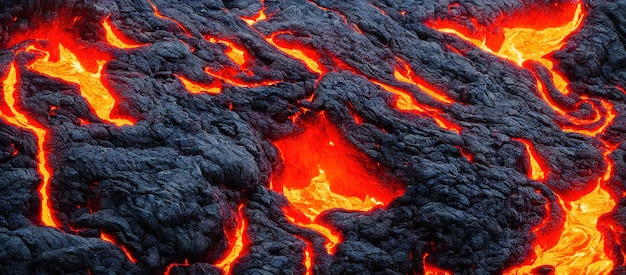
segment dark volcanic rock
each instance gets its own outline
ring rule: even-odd
[[[615,194],[624,193],[626,116],[626,94],[617,87],[626,87],[626,1],[588,1],[584,26],[553,57],[577,95],[609,99],[617,114],[613,124],[597,138],[565,132],[558,125],[559,118],[537,94],[537,85],[530,68],[547,78],[547,71],[536,63],[522,68],[481,51],[456,37],[425,27],[424,20],[454,16],[460,23],[474,17],[483,26],[495,21],[498,16],[546,1],[457,1],[454,9],[447,8],[451,1],[327,1],[323,0],[255,1],[127,1],[0,1],[0,76],[5,76],[14,61],[20,71],[19,106],[47,131],[45,150],[51,174],[51,202],[61,228],[44,227],[39,220],[41,176],[37,169],[37,136],[0,118],[0,274],[160,274],[169,269],[170,274],[218,274],[223,272],[214,265],[227,253],[240,213],[246,221],[245,248],[230,270],[235,274],[305,274],[305,248],[311,244],[315,274],[422,274],[425,254],[429,263],[458,274],[497,274],[524,261],[533,249],[534,227],[551,217],[537,232],[553,231],[565,219],[556,195],[574,200],[593,188],[608,166],[603,157],[602,140],[616,147],[610,156],[614,171],[608,185]],[[306,121],[315,123],[322,111],[352,145],[380,165],[380,173],[393,180],[388,187],[407,190],[388,206],[364,213],[333,209],[318,218],[341,232],[343,239],[332,256],[326,252],[322,234],[290,224],[280,209],[289,202],[269,188],[271,175],[282,169],[281,157],[273,142],[302,131]],[[113,57],[104,67],[104,79],[119,100],[113,112],[137,120],[136,125],[117,127],[98,118],[76,86],[26,69],[33,57],[11,41],[16,36],[61,21],[63,30],[82,44],[101,48]],[[190,94],[176,77],[180,76],[205,84],[221,81],[205,72],[205,67],[217,70],[237,66],[225,53],[226,44],[210,42],[209,37],[227,40],[242,46],[248,54],[248,70],[234,75],[251,86],[222,83],[221,94]],[[439,127],[432,117],[394,109],[395,96],[374,82],[404,88],[419,102],[441,110],[444,118],[462,127],[460,134]],[[263,38],[277,32],[289,33],[285,39],[318,52],[323,74],[308,71],[306,64],[280,51]],[[418,74],[455,101],[446,105],[393,77],[401,58]],[[527,178],[530,165],[523,145],[516,138],[532,141],[551,173],[541,183]],[[144,46],[130,50],[115,49],[106,44],[101,23],[106,16],[126,37]],[[626,202],[622,198],[613,212],[602,218],[619,226],[626,226]],[[624,233],[603,225],[615,252],[623,251]],[[253,17],[262,6],[268,18],[251,27],[239,17]],[[591,105],[581,107],[569,97],[562,102],[580,109],[578,115],[590,112]],[[548,275],[555,267],[541,266],[534,272]],[[115,244],[101,240],[101,232],[113,237]],[[617,260],[616,274],[624,271],[623,259]],[[6,110],[6,100],[0,100],[0,109]],[[125,256],[124,247],[136,261]]]

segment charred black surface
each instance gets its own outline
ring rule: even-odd
[[[581,135],[563,132],[555,123],[555,114],[537,95],[537,86],[530,72],[476,49],[455,37],[432,30],[422,23],[425,19],[449,16],[448,1],[275,1],[265,0],[267,19],[250,27],[238,17],[254,15],[263,4],[257,1],[152,1],[162,14],[181,24],[157,17],[148,1],[112,0],[107,1],[0,1],[0,45],[6,45],[13,35],[56,20],[81,17],[66,29],[84,42],[105,47],[100,22],[110,14],[113,24],[134,40],[147,45],[130,51],[109,49],[115,58],[105,68],[106,78],[120,100],[117,109],[138,121],[136,125],[119,127],[104,123],[92,113],[76,86],[23,69],[20,88],[21,106],[49,130],[46,146],[52,177],[52,201],[61,229],[42,227],[37,223],[40,205],[36,136],[0,119],[0,274],[159,274],[174,262],[169,274],[218,274],[222,271],[213,266],[228,250],[227,237],[237,228],[237,206],[243,203],[249,243],[232,269],[235,274],[302,274],[305,242],[313,243],[315,274],[421,274],[425,252],[430,263],[458,274],[497,274],[528,257],[535,237],[531,230],[547,216],[545,204],[549,204],[551,221],[541,230],[549,230],[564,219],[555,195],[578,197],[607,169],[596,140]],[[283,196],[268,189],[271,173],[281,171],[281,159],[272,143],[302,129],[289,119],[298,113],[308,112],[299,119],[313,120],[322,110],[353,145],[384,167],[384,171],[407,191],[384,209],[361,213],[333,210],[321,217],[345,236],[334,255],[327,255],[322,235],[287,222],[280,208],[288,203]],[[590,1],[584,27],[553,55],[576,93],[609,99],[618,114],[603,138],[620,145],[626,136],[626,95],[613,86],[626,87],[626,1]],[[241,76],[251,82],[270,80],[279,84],[246,88],[224,84],[220,95],[190,94],[173,75],[181,75],[198,82],[210,83],[215,80],[204,72],[204,67],[218,68],[230,62],[222,45],[202,39],[206,36],[228,39],[244,46],[253,57],[252,75]],[[463,127],[460,135],[440,128],[432,118],[393,109],[393,96],[370,80],[406,87],[418,101],[442,109],[446,118]],[[274,48],[262,37],[280,31],[291,31],[293,38],[322,54],[320,62],[332,71],[321,76],[308,71],[305,65]],[[441,88],[456,102],[450,105],[439,103],[426,94],[394,80],[393,71],[399,57],[427,80]],[[482,7],[473,1],[460,1],[456,16],[476,18],[486,24],[502,13],[522,8],[528,1],[492,1]],[[531,139],[553,173],[542,183],[528,179],[524,146],[511,138]],[[623,143],[610,157],[616,163],[610,183],[617,194],[623,193],[626,168]],[[0,49],[0,75],[4,76],[13,60],[23,68],[30,57],[16,52],[19,46]],[[131,263],[119,246],[100,240],[100,231],[111,235],[134,256],[138,263]],[[610,216],[626,227],[626,203],[623,198]],[[615,251],[626,251],[621,244],[626,234],[614,236]],[[448,49],[449,44],[468,53],[462,56]],[[337,59],[360,73],[340,69]],[[460,148],[474,157],[471,163],[461,153]],[[364,119],[362,124],[355,123],[353,113]],[[622,259],[615,270],[624,271]]]

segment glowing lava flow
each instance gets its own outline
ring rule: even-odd
[[[274,142],[281,152],[285,167],[282,173],[273,175],[271,189],[284,194],[292,205],[283,209],[286,216],[290,221],[300,226],[315,230],[327,238],[326,248],[329,254],[333,254],[335,244],[340,241],[340,233],[330,228],[316,219],[324,211],[334,208],[357,211],[367,211],[377,206],[383,206],[401,194],[403,190],[394,190],[389,187],[389,183],[383,184],[373,171],[377,170],[377,164],[352,147],[341,135],[337,129],[322,115],[319,122],[308,122],[302,134]]]
[[[120,245],[116,243],[114,238],[111,236],[103,232],[101,232],[100,238],[105,241],[116,245],[119,247],[120,247],[127,257],[132,263],[136,263],[137,261],[128,250],[127,248],[122,245]]]
[[[428,253],[424,253],[423,257],[423,261],[424,275],[451,275],[452,273],[448,271],[439,268],[429,263],[426,259],[428,257]]]
[[[108,44],[121,49],[132,49],[141,47],[146,46],[143,44],[138,44],[124,41],[119,34],[118,35],[119,30],[113,28],[109,22],[108,18],[103,21],[102,25],[105,30],[105,37]]]
[[[545,179],[545,172],[543,167],[547,166],[543,163],[539,163],[543,161],[542,160],[536,151],[531,141],[516,138],[511,140],[520,142],[524,144],[529,162],[529,167],[528,176],[530,179],[539,181]]]
[[[242,203],[238,208],[238,226],[236,231],[234,240],[229,241],[230,246],[230,250],[215,266],[222,268],[225,274],[231,274],[230,270],[234,262],[240,255],[243,250],[244,246],[244,242],[246,225],[246,221],[243,215],[242,209],[244,205]]]
[[[261,0],[261,8],[256,15],[248,17],[241,17],[242,20],[246,22],[250,27],[259,21],[262,21],[266,19],[267,18],[265,12],[265,5],[264,0]]]
[[[538,236],[538,243],[535,247],[536,259],[531,259],[521,266],[515,267],[509,270],[504,274],[531,274],[533,269],[546,265],[555,267],[555,275],[580,274],[591,274],[595,275],[608,274],[612,271],[614,263],[607,255],[603,236],[597,229],[598,218],[602,215],[611,211],[615,205],[615,201],[606,190],[601,188],[604,183],[610,179],[613,163],[608,158],[608,150],[603,154],[609,165],[605,174],[597,180],[597,185],[595,189],[576,201],[565,202],[559,197],[559,203],[566,213],[564,227],[555,246],[544,248],[541,244],[550,243],[550,240],[541,240],[542,236]]]
[[[499,57],[513,62],[521,67],[525,67],[525,61],[534,61],[540,63],[548,69],[553,85],[563,95],[569,94],[568,82],[560,73],[555,70],[553,62],[545,56],[563,47],[565,39],[580,28],[585,14],[582,9],[582,3],[576,5],[566,4],[555,4],[555,9],[559,9],[558,15],[551,15],[547,17],[542,17],[546,11],[535,9],[516,17],[500,17],[502,29],[496,23],[492,29],[481,27],[476,31],[452,21],[442,20],[436,20],[425,23],[429,26],[442,32],[453,34],[473,44],[483,50]],[[559,115],[565,117],[573,126],[561,125],[564,131],[578,133],[591,136],[595,136],[603,131],[612,121],[615,116],[613,109],[613,105],[601,99],[601,108],[586,98],[582,97],[583,102],[590,102],[594,108],[595,115],[591,118],[579,118],[568,114],[567,108],[560,107],[551,97],[544,84],[539,79],[533,69],[529,67],[538,80],[537,85],[541,98]],[[569,18],[565,15],[574,14]]]
[[[321,74],[323,73],[323,66],[317,61],[320,60],[320,55],[315,51],[307,48],[303,45],[299,45],[299,43],[292,41],[288,42],[284,42],[276,35],[291,34],[288,32],[277,32],[264,39],[276,48],[290,56],[303,62],[309,70],[316,73]]]
[[[215,94],[219,94],[221,91],[221,85],[218,83],[216,83],[208,85],[195,82],[192,81],[184,77],[179,75],[175,75],[181,82],[183,85],[190,93],[195,94],[199,94],[204,92],[207,93],[215,95]]]
[[[400,68],[396,68],[394,72],[394,77],[399,81],[416,86],[438,101],[448,104],[451,104],[453,101],[442,91],[437,90],[430,84],[420,77],[414,74],[411,69],[409,65],[406,61],[398,59],[401,65]]]
[[[168,17],[163,15],[159,10],[155,4],[150,0],[147,0],[147,1],[153,10],[154,14],[156,17],[170,22],[173,23],[188,36],[192,36],[191,35],[189,31],[186,27],[179,22]]]
[[[42,183],[39,188],[39,192],[41,197],[41,220],[44,225],[54,227],[58,227],[58,223],[52,213],[51,202],[49,198],[49,187],[51,172],[47,165],[44,147],[47,130],[39,126],[37,122],[29,118],[26,113],[21,111],[18,106],[19,98],[17,91],[19,76],[14,61],[10,66],[5,78],[2,81],[4,105],[0,107],[0,116],[7,122],[13,126],[30,130],[35,134],[36,138],[38,151],[37,154],[38,170],[42,177]]]
[[[581,95],[577,107],[586,102],[592,104],[595,113],[590,117],[580,118],[568,114],[568,108],[561,107],[551,96],[546,84],[538,77],[538,73],[529,66],[525,66],[525,62],[529,60],[537,62],[546,67],[555,88],[563,95],[570,94],[567,80],[555,70],[553,62],[544,56],[561,48],[566,38],[580,28],[585,14],[582,9],[582,4],[564,4],[558,3],[553,6],[563,12],[556,12],[538,9],[522,13],[518,16],[502,17],[502,30],[495,24],[495,30],[482,27],[472,30],[452,21],[438,20],[426,23],[431,27],[443,32],[454,34],[487,52],[513,62],[519,66],[529,68],[537,79],[537,85],[540,97],[560,116],[571,122],[567,125],[559,125],[563,131],[572,132],[594,137],[604,132],[616,116],[613,106],[610,102],[603,100],[598,104]],[[557,274],[609,274],[614,264],[605,252],[604,238],[597,228],[598,217],[614,209],[615,202],[602,187],[611,176],[613,163],[607,155],[612,151],[604,144],[604,158],[608,166],[606,173],[598,179],[594,190],[575,201],[565,202],[559,197],[559,201],[566,214],[565,223],[557,241],[545,239],[555,237],[552,235],[538,236],[535,249],[536,259],[530,257],[525,264],[511,269],[506,274],[531,274],[535,268],[547,265],[555,267]],[[529,162],[529,178],[535,180],[544,180],[550,172],[534,149],[530,141],[515,139],[525,145]],[[471,21],[476,24],[476,20]]]
[[[135,123],[127,119],[117,118],[112,118],[112,111],[116,104],[116,100],[105,86],[102,80],[102,70],[106,61],[104,60],[96,60],[98,66],[96,71],[89,71],[83,64],[76,54],[69,50],[59,43],[57,45],[59,53],[58,60],[52,60],[49,52],[31,45],[25,50],[29,52],[42,54],[45,56],[36,58],[32,63],[28,65],[29,69],[51,77],[60,79],[66,82],[73,83],[79,85],[80,94],[85,98],[98,117],[119,126],[128,125],[132,125]]]

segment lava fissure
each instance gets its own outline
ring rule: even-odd
[[[433,274],[624,274],[624,179],[624,88],[623,62],[626,20],[614,2],[554,1],[512,4],[504,0],[443,2],[439,1],[190,1],[43,1],[14,1],[0,6],[0,57],[2,97],[0,101],[0,199],[0,273],[36,274],[237,274],[241,273],[338,274],[362,273]]]

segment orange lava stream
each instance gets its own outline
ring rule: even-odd
[[[290,207],[283,208],[286,217],[293,223],[302,227],[314,230],[325,236],[327,240],[325,245],[328,254],[333,254],[335,246],[341,239],[341,234],[316,218],[325,211],[331,209],[343,209],[355,211],[367,211],[378,206],[382,206],[401,194],[402,190],[393,190],[381,183],[381,179],[371,173],[378,166],[346,142],[337,129],[322,115],[319,122],[310,122],[301,134],[274,142],[281,153],[285,166],[282,172],[273,175],[271,188],[279,193],[283,193],[290,202]],[[359,187],[355,189],[355,182],[360,183]]]
[[[541,158],[536,151],[531,141],[517,138],[511,140],[517,141],[524,144],[527,154],[529,161],[530,168],[528,172],[528,177],[533,180],[544,180],[545,176],[544,167],[548,167],[544,163],[540,163],[540,161],[543,162]]]
[[[420,77],[414,74],[411,69],[409,65],[406,61],[398,59],[401,65],[400,69],[396,68],[394,72],[394,76],[398,81],[402,82],[416,86],[438,101],[448,104],[453,103],[453,100],[448,97],[443,91],[439,91],[430,84]]]
[[[564,40],[571,34],[579,29],[585,15],[582,11],[582,4],[579,3],[571,20],[557,27],[520,27],[516,25],[517,21],[503,25],[513,25],[513,27],[503,27],[503,38],[499,45],[493,45],[493,43],[488,43],[486,35],[483,33],[481,38],[471,37],[458,30],[466,28],[453,22],[439,20],[427,23],[427,25],[442,32],[454,34],[487,52],[507,60],[514,62],[522,68],[525,61],[530,60],[542,63],[547,69],[552,70],[553,66],[552,62],[544,57],[546,55],[561,48],[564,44]],[[542,21],[547,25],[551,24],[550,19],[544,18],[538,18],[536,19]]]
[[[156,17],[173,23],[184,32],[187,36],[191,36],[191,35],[188,29],[183,25],[179,22],[161,14],[157,7],[151,0],[147,0],[147,1],[153,10]]]
[[[59,43],[58,46],[59,56],[59,60],[51,60],[49,52],[35,47],[31,45],[25,50],[34,53],[43,53],[44,56],[36,58],[32,63],[28,65],[29,69],[51,77],[60,79],[67,82],[79,85],[80,94],[85,98],[98,117],[119,126],[128,125],[133,125],[135,122],[125,119],[111,117],[112,110],[115,106],[116,100],[105,86],[102,80],[102,70],[106,61],[104,60],[96,60],[98,67],[96,72],[87,70],[79,59],[76,54],[69,50]]]
[[[539,245],[535,246],[536,259],[532,263],[516,267],[506,272],[505,274],[530,274],[534,268],[545,265],[555,266],[555,275],[580,274],[610,274],[614,265],[613,261],[606,255],[604,239],[601,233],[596,229],[599,216],[612,210],[616,203],[608,192],[601,188],[603,178],[599,179],[597,186],[593,191],[578,200],[566,203],[559,198],[560,203],[566,213],[564,228],[556,245],[545,250]]]
[[[277,39],[275,42],[276,35],[287,34],[287,32],[277,32],[279,33],[274,33],[268,37],[264,38],[267,42],[286,54],[294,58],[303,62],[310,71],[315,72],[319,74],[323,74],[322,65],[318,61],[320,58],[319,54],[313,50],[308,49],[301,45],[292,42],[288,43],[283,42]]]
[[[225,40],[218,39],[211,37],[207,37],[207,41],[214,43],[220,43],[226,45],[228,49],[224,52],[230,59],[241,67],[243,67],[246,62],[250,58],[242,47],[232,42]]]
[[[115,47],[122,49],[132,49],[141,47],[146,46],[143,44],[138,44],[130,42],[125,42],[121,35],[119,35],[119,30],[113,28],[109,22],[108,18],[103,21],[102,25],[105,30],[105,36],[107,43]]]
[[[555,245],[547,248],[543,246],[551,241],[541,238],[551,238],[555,236],[539,236],[535,248],[535,259],[531,258],[525,263],[509,270],[504,274],[531,274],[533,269],[546,265],[555,267],[555,275],[576,274],[608,274],[612,271],[614,264],[605,251],[604,237],[597,229],[597,223],[600,216],[611,211],[615,205],[615,201],[606,190],[602,189],[603,184],[611,178],[613,163],[609,158],[610,150],[605,150],[603,155],[608,166],[604,175],[597,180],[597,184],[594,190],[577,200],[565,203],[559,196],[559,203],[566,213],[564,227]],[[544,171],[549,171],[533,148],[531,143],[525,140],[517,139],[525,145],[527,149],[530,165],[529,177],[534,180],[541,180],[545,178]]]
[[[260,21],[262,21],[266,19],[265,8],[264,0],[261,0],[261,4],[262,8],[260,9],[256,15],[249,17],[241,17],[242,20],[246,22],[249,26],[251,26]]]
[[[486,52],[515,63],[520,67],[524,67],[524,63],[529,60],[538,62],[548,69],[552,82],[557,90],[564,95],[569,94],[568,82],[560,73],[555,70],[553,62],[545,56],[563,47],[565,39],[580,28],[585,15],[582,9],[582,4],[578,3],[574,10],[570,7],[560,7],[557,3],[554,8],[561,8],[568,11],[562,12],[567,15],[570,9],[574,15],[565,22],[558,16],[549,19],[543,18],[539,15],[532,15],[532,12],[546,12],[544,11],[533,11],[518,21],[514,18],[504,22],[501,37],[493,38],[486,28],[481,28],[479,33],[473,32],[455,22],[443,20],[435,20],[426,24],[442,32],[453,34],[473,44]],[[590,136],[595,136],[605,130],[615,117],[612,104],[601,99],[602,110],[594,106],[595,117],[583,119],[568,115],[568,111],[559,106],[551,97],[545,86],[533,72],[538,80],[537,85],[541,98],[559,115],[564,117],[574,125],[561,125],[564,131],[577,133]],[[534,26],[524,27],[526,25],[531,25],[529,18],[536,18]],[[579,103],[588,102],[587,98],[581,97],[584,101]],[[605,116],[600,115],[601,110],[605,112]],[[505,20],[503,16],[500,20]]]
[[[215,84],[207,85],[195,82],[192,81],[184,77],[179,75],[175,75],[181,82],[186,89],[191,93],[194,94],[207,93],[215,95],[221,93],[221,86],[219,83]]]
[[[396,100],[395,108],[402,111],[406,111],[413,112],[417,114],[425,114],[431,116],[434,120],[438,126],[444,129],[456,132],[458,134],[461,132],[462,128],[458,125],[446,119],[441,116],[442,111],[432,107],[418,103],[414,98],[409,92],[402,89],[385,84],[379,81],[369,79],[371,82],[379,86],[385,90],[399,97]]]
[[[4,94],[3,98],[6,105],[0,108],[0,115],[5,121],[14,126],[30,130],[36,135],[38,151],[37,154],[38,170],[42,177],[42,183],[39,188],[39,192],[41,197],[41,210],[40,217],[43,224],[52,227],[58,227],[58,223],[52,213],[49,197],[49,187],[51,172],[47,165],[46,153],[44,147],[47,130],[38,126],[38,123],[29,119],[26,113],[21,111],[17,105],[19,98],[17,90],[19,76],[14,61],[10,66],[9,70],[6,76],[2,81],[3,92]]]
[[[539,10],[523,13],[518,17],[502,17],[503,26],[501,33],[481,27],[473,31],[452,21],[438,20],[426,24],[442,32],[454,34],[487,52],[504,59],[509,60],[523,68],[526,60],[538,62],[547,68],[555,88],[563,95],[569,95],[568,81],[555,69],[553,62],[544,56],[561,48],[566,38],[580,28],[585,14],[580,3],[569,8],[573,17],[567,18],[570,12],[555,13],[551,11]],[[565,202],[559,197],[560,206],[566,211],[565,224],[557,240],[547,240],[543,238],[554,238],[554,235],[538,236],[535,249],[536,258],[530,258],[522,265],[511,269],[505,274],[530,274],[534,268],[544,265],[554,266],[557,274],[609,274],[613,267],[613,262],[605,252],[604,238],[597,228],[597,221],[600,216],[612,210],[616,202],[602,187],[612,174],[612,162],[608,156],[611,152],[606,144],[604,158],[608,166],[606,173],[598,179],[594,190],[575,201]],[[572,132],[594,137],[604,132],[617,115],[611,103],[601,99],[600,104],[596,105],[583,95],[577,106],[587,102],[593,105],[595,114],[589,118],[582,119],[568,114],[568,110],[559,106],[535,72],[531,69],[536,78],[540,97],[559,115],[567,119],[572,125],[559,125],[563,131]],[[529,162],[528,178],[535,180],[544,180],[550,171],[535,151],[530,141],[515,139],[525,145]],[[553,16],[536,16],[532,13],[548,15],[552,12]],[[556,8],[568,10],[567,3],[563,8],[556,4]]]
[[[450,275],[453,273],[448,271],[439,268],[434,265],[430,264],[426,259],[428,257],[428,253],[423,254],[423,261],[424,275]]]
[[[124,253],[125,253],[127,257],[132,263],[136,263],[137,261],[128,250],[127,248],[122,245],[117,244],[112,236],[109,235],[103,232],[101,232],[101,234],[100,238],[105,241],[112,243],[121,248]]]
[[[229,240],[230,247],[230,251],[217,263],[215,265],[223,270],[225,274],[231,274],[231,268],[236,259],[238,259],[244,247],[244,241],[246,225],[246,221],[243,215],[242,210],[244,206],[242,203],[238,208],[238,219],[239,223],[236,231],[234,240]]]

